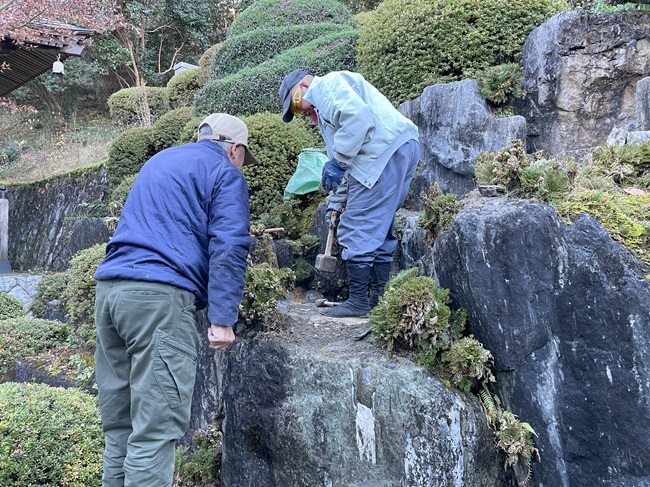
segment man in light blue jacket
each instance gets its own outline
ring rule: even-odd
[[[306,116],[318,125],[326,144],[329,160],[323,169],[322,186],[332,193],[328,197],[328,220],[332,210],[339,210],[345,200],[345,210],[341,215],[338,230],[339,243],[343,248],[342,257],[346,262],[349,285],[349,298],[344,303],[321,313],[336,317],[364,317],[377,302],[389,277],[390,265],[397,241],[392,232],[394,215],[404,202],[418,163],[420,152],[417,127],[393,107],[389,100],[359,74],[346,71],[332,72],[319,78],[299,69],[285,76],[279,89],[279,95],[283,103],[283,121],[290,122],[294,115]]]

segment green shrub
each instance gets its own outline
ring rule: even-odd
[[[615,184],[622,186],[626,186],[635,185],[644,189],[650,189],[650,139],[638,144],[631,144],[610,146],[604,145],[593,152],[587,162],[590,169],[592,169],[592,174],[598,174],[612,179]]]
[[[505,105],[510,103],[516,98],[520,98],[523,94],[522,85],[524,77],[524,70],[519,64],[513,63],[507,63],[495,66],[491,66],[484,70],[476,72],[474,76],[476,79],[480,93],[484,96],[486,100],[494,105],[499,106]]]
[[[102,466],[103,434],[96,399],[90,395],[75,389],[66,389],[39,384],[0,383],[0,481],[0,485],[18,487],[44,486],[49,487],[97,487],[101,486]]]
[[[153,146],[155,153],[178,144],[179,142],[179,135],[184,127],[192,118],[192,110],[188,107],[181,107],[168,112],[159,118],[157,122],[153,125]]]
[[[249,146],[254,154],[259,158],[261,164],[244,166],[242,170],[249,186],[251,215],[252,221],[282,202],[284,189],[296,169],[299,154],[304,148],[324,145],[317,129],[308,126],[306,120],[296,119],[291,123],[284,123],[279,114],[261,113],[244,118],[249,130]]]
[[[563,0],[411,0],[384,0],[372,13],[360,17],[361,29],[358,45],[358,70],[396,105],[419,96],[424,88],[435,83],[459,80],[471,73],[501,64],[520,61],[522,45],[531,31],[552,16],[564,10],[566,6]]]
[[[30,310],[33,315],[38,318],[43,318],[48,311],[48,305],[54,301],[60,302],[62,306],[65,306],[65,294],[67,286],[67,274],[61,272],[57,273],[52,273],[44,275],[37,285],[36,290],[36,295],[30,306]]]
[[[248,323],[263,323],[269,330],[283,321],[282,316],[277,308],[277,299],[285,297],[293,286],[295,277],[291,269],[283,268],[279,269],[267,263],[263,263],[255,265],[249,265],[246,273],[244,297],[240,305],[240,317]]]
[[[125,177],[111,192],[109,196],[109,200],[108,204],[111,216],[105,217],[105,220],[111,222],[116,226],[124,206],[129,193],[137,177],[137,174]]]
[[[229,36],[235,36],[243,33],[265,28],[269,26],[278,27],[302,24],[317,23],[347,23],[351,17],[350,11],[342,4],[334,0],[259,0],[239,14],[229,29]]]
[[[262,28],[237,35],[231,36],[216,49],[211,70],[211,79],[223,78],[235,73],[246,67],[254,67],[285,51],[314,40],[324,35],[340,31],[346,28],[340,24],[330,23],[293,25],[279,28],[275,26]]]
[[[155,153],[154,146],[154,133],[152,127],[139,127],[126,130],[114,140],[109,149],[109,156],[107,164],[107,180],[109,191],[111,191],[120,184],[124,178],[138,173],[146,161]]]
[[[67,299],[66,306],[71,322],[75,328],[72,339],[79,346],[95,345],[94,307],[96,282],[93,277],[97,267],[105,255],[105,244],[98,244],[80,251],[71,258],[68,273],[68,283],[66,291]]]
[[[0,166],[5,167],[11,166],[16,163],[20,161],[22,152],[21,148],[17,142],[13,140],[9,139],[4,139],[0,144]]]
[[[22,316],[0,320],[0,381],[13,380],[8,375],[16,360],[33,356],[53,347],[64,343],[67,337],[67,327],[60,322]]]
[[[190,119],[187,122],[180,132],[179,137],[178,143],[182,144],[190,142],[197,142],[198,129],[199,125],[206,116],[195,116]]]
[[[424,209],[417,221],[417,225],[423,228],[427,231],[426,237],[431,242],[449,230],[459,210],[460,205],[455,194],[449,193],[443,195],[439,187],[438,181],[431,188],[429,194],[421,193]]]
[[[281,103],[277,94],[278,87],[286,74],[299,67],[315,75],[322,75],[334,70],[355,70],[355,46],[359,30],[350,28],[322,36],[308,43],[284,52],[257,66],[245,68],[232,75],[210,81],[195,97],[195,112],[201,113],[224,112],[237,115],[249,115],[266,111],[277,113],[281,112]]]
[[[421,343],[428,341],[433,344],[440,344],[439,336],[448,330],[452,313],[448,306],[449,298],[449,290],[438,287],[434,280],[425,276],[418,276],[417,268],[402,271],[387,283],[385,294],[380,300],[379,305],[372,309],[369,318],[373,326],[373,334],[391,350],[396,346],[402,349],[417,349]]]
[[[24,315],[25,314],[22,303],[16,298],[12,296],[7,293],[0,291],[0,320],[11,318],[16,318]]]
[[[120,90],[109,97],[108,102],[111,118],[114,124],[120,127],[147,126],[151,125],[163,114],[168,111],[167,95],[165,88],[157,87],[133,87]]]
[[[449,372],[451,376],[451,382],[465,392],[469,392],[475,381],[485,381],[494,382],[495,378],[490,368],[493,364],[493,358],[491,353],[486,349],[471,335],[453,342],[449,350],[442,354],[442,361],[448,365]]]
[[[204,86],[206,81],[203,69],[199,68],[188,69],[174,75],[169,81],[166,86],[167,104],[169,108],[174,108],[182,106],[192,107],[195,93]]]

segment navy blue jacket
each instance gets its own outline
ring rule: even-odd
[[[197,296],[199,309],[209,305],[209,318],[212,324],[231,325],[237,321],[239,304],[243,296],[246,260],[250,244],[250,220],[247,185],[242,174],[230,161],[222,148],[210,141],[201,141],[167,149],[153,156],[141,169],[128,196],[115,233],[107,245],[106,257],[98,267],[94,277],[98,280],[122,279],[165,283],[191,291]]]

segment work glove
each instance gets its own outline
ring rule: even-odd
[[[326,210],[325,219],[326,223],[328,227],[329,228],[338,226],[339,220],[339,210],[330,207]],[[332,214],[335,210],[337,213],[334,223],[332,220]]]
[[[335,191],[340,183],[344,173],[346,169],[337,162],[335,158],[333,158],[324,165],[321,182],[322,187],[327,191]]]

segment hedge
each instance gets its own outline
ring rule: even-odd
[[[395,104],[418,97],[425,87],[435,83],[451,81],[473,76],[476,71],[501,64],[516,62],[521,59],[521,48],[529,33],[553,15],[566,9],[566,3],[562,0],[512,0],[505,2],[501,0],[385,0],[372,13],[359,17],[361,28],[358,45],[358,70]]]
[[[147,160],[155,153],[154,144],[154,131],[152,127],[138,127],[127,130],[121,134],[114,140],[109,149],[109,157],[107,163],[107,181],[109,192],[114,190],[121,182],[125,177],[137,174]]]
[[[195,68],[183,71],[173,76],[166,85],[165,91],[167,99],[167,106],[172,109],[182,106],[192,107],[195,93],[204,86],[206,82],[204,72],[202,68]]]
[[[108,104],[111,118],[117,127],[129,127],[147,125],[154,122],[169,109],[168,105],[166,89],[161,87],[133,87],[124,89],[112,94],[108,100]]]
[[[335,0],[259,0],[242,12],[231,25],[228,36],[234,36],[244,33],[273,26],[277,28],[284,26],[319,23],[336,23],[345,24],[350,22],[351,16],[350,10],[342,4]]]
[[[322,75],[335,70],[355,70],[355,46],[359,30],[351,28],[323,36],[311,42],[289,50],[258,66],[246,68],[232,75],[209,82],[195,97],[195,113],[225,112],[236,115],[250,115],[263,112],[281,112],[281,105],[277,92],[282,79],[286,74],[299,67],[315,75]]]
[[[100,487],[102,474],[102,456],[104,441],[98,407],[95,397],[75,389],[66,389],[39,384],[9,383],[0,384],[0,471],[0,485],[16,487],[42,486],[47,487]]]
[[[255,219],[275,206],[282,203],[283,194],[287,183],[295,171],[300,152],[307,147],[323,146],[324,143],[317,128],[308,126],[305,120],[297,118],[291,123],[284,123],[279,114],[262,113],[243,118],[249,129],[249,146],[253,152],[260,160],[260,164],[244,166],[242,170],[248,184],[250,195],[251,221]]]
[[[247,67],[254,67],[287,50],[312,41],[324,35],[348,29],[340,24],[330,23],[295,25],[279,27],[262,28],[230,37],[219,46],[215,52],[211,69],[211,79],[218,79],[235,73]]]

